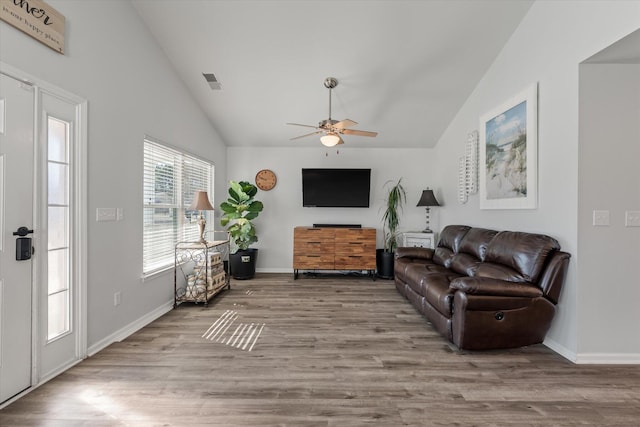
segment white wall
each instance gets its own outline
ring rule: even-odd
[[[293,255],[293,227],[298,226],[310,226],[316,223],[335,223],[360,224],[364,227],[374,227],[378,229],[378,247],[382,247],[382,207],[386,194],[383,187],[388,180],[397,181],[400,177],[407,192],[407,204],[402,215],[399,230],[422,230],[425,226],[425,210],[416,206],[422,190],[428,187],[433,188],[440,203],[445,204],[454,202],[442,198],[435,183],[434,174],[435,161],[431,149],[349,149],[347,140],[337,155],[335,149],[326,149],[317,141],[308,141],[309,148],[290,148],[230,147],[227,151],[228,176],[230,180],[253,182],[256,173],[265,167],[274,170],[278,178],[277,186],[269,192],[259,191],[257,198],[264,203],[265,209],[255,221],[260,241],[253,247],[260,249],[258,259],[257,270],[264,272],[291,272]],[[370,208],[302,208],[302,195],[301,168],[321,168],[372,168]],[[432,208],[432,225],[438,228],[438,208]],[[219,198],[218,203],[224,200]]]
[[[216,192],[221,193],[225,188],[225,146],[188,93],[128,1],[76,1],[48,0],[50,4],[66,17],[66,55],[60,55],[4,22],[0,22],[0,60],[25,72],[87,99],[89,107],[88,164],[89,221],[88,264],[88,347],[107,343],[113,334],[172,300],[172,274],[168,273],[147,281],[141,282],[142,249],[142,140],[145,133],[213,161],[216,166]],[[95,222],[96,207],[118,207],[124,209],[124,220],[120,222]],[[115,291],[122,291],[122,304],[114,308],[113,297]]]
[[[492,65],[443,135],[435,149],[438,162],[437,178],[446,199],[455,200],[457,188],[457,158],[463,154],[467,133],[479,128],[479,116],[518,93],[532,83],[538,82],[539,113],[538,140],[538,208],[534,210],[479,210],[478,196],[471,196],[467,205],[451,204],[441,212],[442,223],[465,223],[495,228],[542,232],[557,238],[565,250],[572,254],[568,276],[561,295],[556,316],[545,343],[571,360],[577,360],[580,349],[578,343],[578,291],[577,270],[581,262],[578,247],[578,68],[580,62],[640,27],[640,2],[581,1],[538,1],[532,7]],[[610,330],[613,340],[626,340],[629,332],[622,329]],[[617,255],[613,252],[603,252],[602,256],[613,260]],[[640,354],[640,347],[629,350]]]
[[[578,305],[578,349],[581,356],[592,359],[600,353],[613,354],[640,354],[640,311],[636,308],[640,297],[640,228],[625,227],[625,211],[640,211],[640,170],[638,163],[640,156],[640,65],[624,64],[582,64],[580,68],[580,123],[578,249],[580,254]],[[592,210],[610,210],[610,227],[594,227],[592,224]],[[612,331],[626,332],[625,340]]]

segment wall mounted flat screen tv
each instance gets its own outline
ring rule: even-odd
[[[371,169],[341,169],[315,168],[302,168],[303,207],[356,207],[365,208],[369,207],[370,191],[370,183]]]

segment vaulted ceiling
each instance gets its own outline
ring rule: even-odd
[[[281,0],[132,0],[134,6],[205,114],[228,146],[315,146],[320,144],[318,136],[289,140],[314,129],[285,125],[289,122],[315,125],[329,116],[329,91],[323,84],[326,77],[336,77],[339,83],[333,91],[332,118],[339,120],[348,118],[359,123],[353,128],[379,132],[376,138],[348,135],[342,137],[348,147],[433,147],[529,9],[533,1],[479,0],[399,0],[381,1],[347,0],[343,1]],[[218,90],[213,90],[202,74],[213,74],[222,87]]]

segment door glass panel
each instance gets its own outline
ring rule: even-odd
[[[67,266],[68,253],[68,249],[62,249],[60,250],[53,250],[48,252],[48,293],[51,294],[67,289],[68,277],[68,264]]]
[[[70,331],[70,282],[69,267],[70,259],[69,216],[69,164],[68,159],[70,123],[49,116],[48,121],[47,143],[48,209],[47,230],[48,248],[47,266],[48,288],[48,340],[50,341]]]
[[[67,126],[66,122],[50,118],[49,120],[48,145],[48,160],[53,161],[67,163],[67,142],[66,140]]]
[[[68,305],[69,295],[68,290],[57,293],[48,296],[48,339],[51,340],[65,333],[69,330],[69,309]]]
[[[67,196],[68,192],[68,181],[67,177],[68,173],[68,165],[59,163],[49,162],[48,165],[48,184],[49,204],[57,204],[66,205],[68,202]]]
[[[68,208],[64,206],[48,206],[48,249],[56,249],[63,248],[68,246],[68,236],[67,232],[68,226],[68,217],[67,219]]]

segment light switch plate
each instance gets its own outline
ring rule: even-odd
[[[610,224],[610,212],[607,210],[594,210],[593,213],[593,225],[596,226],[609,226]]]
[[[116,215],[116,208],[97,208],[96,211],[96,221],[116,221],[117,216]]]
[[[626,211],[625,214],[625,226],[628,227],[640,227],[640,211]]]

